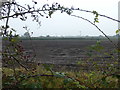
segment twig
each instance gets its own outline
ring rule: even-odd
[[[35,12],[45,11],[46,10],[31,10],[33,11],[28,11],[17,13],[16,13],[12,15],[10,15],[9,17],[12,17],[20,15],[27,14]],[[7,18],[8,16],[5,16],[5,17],[0,18],[3,19]],[[52,9],[47,9],[46,11],[47,11]]]
[[[18,64],[24,68],[26,69],[24,70],[27,70],[28,72],[28,70],[25,66],[20,63],[18,59],[17,59],[12,55],[11,54],[12,59],[13,57],[14,59]]]
[[[16,3],[13,3],[13,4],[25,9],[25,10],[29,10],[28,9]]]
[[[8,7],[8,12],[7,16],[6,25],[4,33],[5,36],[7,32],[7,31],[9,18],[10,13],[10,9],[11,7],[9,2]]]
[[[33,61],[36,56],[36,51],[34,47],[34,45],[32,41],[31,35],[29,35],[29,38],[31,42],[31,44],[34,54],[30,61]],[[27,32],[30,34],[28,29],[26,27]]]
[[[108,74],[104,76],[100,79],[93,83],[95,84],[103,79],[104,79],[111,76],[118,75],[120,76],[120,72],[119,71],[117,72],[113,72],[115,73]],[[119,81],[117,82],[119,83]],[[120,85],[119,85],[119,86],[120,86]]]
[[[119,22],[120,24],[120,20],[117,20],[108,16],[104,15],[98,13],[98,15],[112,20],[115,21]],[[86,12],[93,13],[93,11],[85,10],[77,8],[78,9],[71,9],[74,10]]]
[[[120,24],[120,20],[117,20],[108,16],[101,14],[98,13],[98,15],[112,20],[115,21],[119,22]],[[75,9],[76,8],[71,8],[71,10],[83,11],[84,12],[93,13],[93,11],[86,10],[77,8]],[[15,4],[18,6],[21,6],[19,7],[26,9],[24,10],[28,10],[28,9],[16,3],[12,3]],[[63,10],[61,9],[46,9],[42,11],[56,10]],[[65,8],[64,7],[64,9],[65,9]],[[40,9],[40,11],[41,11],[41,10]]]
[[[89,20],[85,18],[75,15],[70,15],[74,17],[80,18],[88,22],[97,28],[109,41],[113,44],[116,49],[118,49],[118,46],[115,44],[113,42],[101,29],[95,24],[93,23]]]
[[[58,77],[55,75],[51,75],[43,74],[39,74],[37,75],[33,75],[29,76],[24,79],[21,80],[17,82],[17,84],[22,81],[28,79],[32,77],[34,77],[32,78],[41,76],[46,77]],[[66,75],[61,78],[69,78],[73,80],[74,81],[78,81],[80,85],[83,85],[89,88],[90,86],[87,85],[79,80],[80,79],[74,78]]]
[[[13,16],[24,14],[36,12],[47,11],[53,10],[56,11],[61,11],[63,9],[53,9],[49,8],[51,9],[44,9],[46,10],[41,9],[29,11],[22,12],[20,13],[16,13],[8,17],[13,17],[15,17]],[[99,14],[98,15],[112,20],[120,23],[120,20],[115,19],[105,15]],[[86,12],[93,13],[93,11],[90,11],[81,9],[77,8],[79,9],[70,9],[74,11],[76,10]],[[0,19],[4,19],[7,18],[7,16],[3,17]],[[25,7],[21,7],[24,8],[25,10],[29,10],[25,8]],[[19,6],[21,5],[15,4]]]

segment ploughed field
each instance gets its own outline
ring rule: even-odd
[[[118,58],[117,58],[118,56],[114,49],[113,43],[112,45],[111,42],[107,40],[101,40],[101,44],[99,44],[105,48],[100,51],[100,52],[93,50],[92,51],[89,47],[92,45],[96,45],[97,40],[22,40],[22,44],[24,47],[26,51],[26,54],[28,54],[31,61],[27,61],[30,62],[35,62],[43,64],[55,64],[53,65],[57,68],[55,69],[62,69],[60,70],[67,68],[65,69],[70,69],[79,70],[77,69],[89,70],[94,69],[93,66],[97,65],[102,68],[99,69],[106,69],[104,68],[108,66],[106,65],[114,65],[116,61],[117,63]],[[117,43],[116,39],[115,41],[114,39],[114,43]],[[36,56],[33,58],[34,54]]]

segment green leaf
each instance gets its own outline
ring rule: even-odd
[[[113,78],[117,78],[120,79],[120,75],[118,74],[113,74],[112,76]]]
[[[98,15],[99,15],[97,11],[93,11],[93,14],[97,15],[95,16],[98,17]]]
[[[11,39],[11,42],[19,42],[19,38],[17,37],[15,37]]]
[[[43,65],[47,71],[50,71],[51,70],[49,65],[45,64],[43,64]]]
[[[67,79],[64,79],[63,83],[66,84],[72,82],[70,81],[74,81],[73,80],[69,78],[65,78]]]
[[[12,28],[10,29],[15,32],[16,32],[16,30]]]
[[[10,31],[10,35],[12,35],[12,31]]]
[[[96,14],[96,11],[93,11],[93,14]]]
[[[118,29],[117,31],[116,29],[116,33],[117,35],[120,31],[120,29]]]
[[[49,11],[49,15],[51,19],[51,15],[55,12],[53,11]]]
[[[87,55],[91,57],[92,55],[92,53],[88,52]]]
[[[98,12],[94,11],[91,13],[95,14],[94,23],[99,23],[98,18],[98,14],[99,16]]]
[[[5,37],[2,39],[7,41],[8,39],[8,37]]]
[[[81,64],[81,61],[78,61],[77,64]]]

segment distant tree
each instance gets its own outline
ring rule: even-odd
[[[30,33],[29,32],[25,32],[23,37],[30,37]]]
[[[50,35],[46,35],[46,37],[50,37]]]
[[[99,38],[104,38],[104,36],[100,35],[99,34]]]

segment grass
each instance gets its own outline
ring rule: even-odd
[[[76,72],[72,71],[54,72],[51,73],[51,71],[47,69],[42,66],[37,66],[37,67],[30,69],[27,71],[23,68],[22,67],[18,68],[16,68],[15,73],[13,69],[7,68],[4,67],[2,73],[3,71],[3,88],[19,87],[20,88],[118,88],[118,78],[110,76],[103,78],[107,75],[105,74],[104,74],[100,71],[95,71],[87,72],[81,71],[83,70]]]

